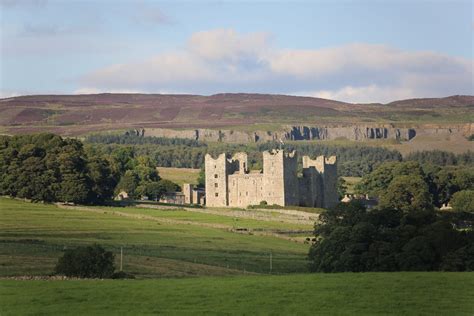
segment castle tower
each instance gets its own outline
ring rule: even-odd
[[[206,153],[205,160],[205,176],[206,198],[206,205],[211,207],[228,206],[228,184],[227,177],[231,170],[231,164],[228,160],[224,152],[215,159],[210,155]]]
[[[337,160],[336,156],[332,156],[324,159],[324,174],[323,178],[324,190],[324,203],[323,208],[329,208],[333,207],[339,203],[339,199],[337,191],[337,178],[338,180],[337,171]]]
[[[247,153],[243,152],[239,152],[235,154],[234,154],[232,158],[233,164],[234,162],[234,167],[239,174],[244,174],[248,173],[248,158]]]
[[[337,186],[337,165],[336,156],[332,156],[328,158],[322,155],[313,160],[307,156],[303,156],[303,175],[311,179],[309,180],[311,188],[309,195],[317,196],[315,200],[313,200],[314,206],[329,208],[337,204],[338,203]],[[311,170],[315,169],[320,176],[316,176]]]
[[[297,157],[296,152],[286,153],[281,150],[274,150],[270,152],[267,151],[263,153],[263,175],[264,199],[268,204],[287,205],[299,205],[297,170]]]

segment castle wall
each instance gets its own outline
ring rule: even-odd
[[[284,178],[284,172],[283,151],[274,151],[270,152],[266,151],[267,152],[263,152],[263,174],[264,200],[269,204],[285,205]]]
[[[318,171],[312,166],[303,169],[303,177],[299,178],[300,201],[299,205],[303,206],[314,207],[320,207],[324,204],[323,187],[322,178]]]
[[[246,207],[250,205],[255,205],[259,203],[264,200],[263,177],[265,176],[262,174],[234,174],[229,176],[229,205],[233,206],[242,207]]]
[[[297,155],[295,151],[291,152],[292,153],[287,153],[283,152],[283,173],[285,205],[299,205],[299,183],[297,173]]]
[[[193,194],[193,185],[188,183],[184,183],[183,185],[184,203],[188,204],[192,204],[194,203]]]

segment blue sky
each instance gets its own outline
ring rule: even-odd
[[[435,97],[459,94],[473,94],[473,1],[467,1],[224,1],[126,1],[92,0],[86,1],[0,0],[1,20],[0,96],[5,97],[22,94],[124,92],[212,94],[222,92],[250,92],[307,95],[353,102],[387,102],[398,99],[417,97]]]

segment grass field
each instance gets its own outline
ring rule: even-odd
[[[200,169],[184,168],[157,167],[158,171],[161,178],[169,180],[174,182],[182,187],[183,183],[198,184],[198,177]]]
[[[342,274],[312,274],[277,276],[258,276],[210,277],[180,279],[105,281],[86,280],[78,281],[23,281],[1,280],[1,315],[107,315],[184,314],[203,315],[212,314],[267,315],[271,314],[286,315],[472,315],[474,311],[474,273],[346,273]]]
[[[244,227],[262,232],[286,229],[310,229],[311,225],[286,222],[282,214],[265,211],[271,215],[270,219],[234,218],[225,212],[260,212],[256,210],[223,210],[218,213],[204,213],[179,209],[147,209],[135,207],[59,207],[54,205],[36,204],[0,197],[0,311],[0,315],[53,315],[202,314],[355,315],[385,314],[402,315],[472,315],[474,311],[474,273],[384,273],[298,274],[307,271],[306,257],[309,246],[270,235],[235,233],[235,227]],[[117,254],[124,246],[124,271],[135,275],[137,280],[81,280],[53,281],[1,279],[5,277],[29,275],[50,275],[58,258],[65,248],[98,243]],[[272,253],[272,272],[269,266]]]
[[[354,194],[355,192],[355,186],[360,182],[362,178],[360,177],[344,177],[342,178],[346,181],[347,191],[348,194]]]
[[[230,231],[235,226],[264,230],[283,229],[311,229],[310,225],[303,226],[294,224],[283,225],[280,221],[261,221],[249,219],[233,219],[232,217],[188,212],[180,210],[156,210],[132,208],[118,208],[122,213],[147,216],[157,219],[135,218],[114,214],[115,208],[89,208],[94,211],[58,208],[54,205],[35,204],[0,197],[0,276],[27,275],[46,275],[52,273],[56,262],[64,248],[97,243],[118,254],[120,247],[124,247],[124,270],[134,274],[139,278],[207,275],[219,275],[269,272],[269,257],[272,252],[274,273],[306,272],[307,268],[306,257],[309,245],[270,236]],[[224,227],[215,227],[218,222]]]

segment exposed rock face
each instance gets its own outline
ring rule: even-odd
[[[146,129],[145,136],[152,136],[174,138],[184,138],[210,142],[241,143],[274,141],[283,140],[331,140],[342,138],[355,141],[359,141],[377,139],[393,139],[403,141],[408,141],[414,138],[418,134],[426,134],[447,135],[455,133],[461,133],[467,136],[473,129],[471,124],[469,124],[452,127],[426,126],[414,128],[408,128],[396,127],[389,125],[356,125],[334,126],[318,126],[296,125],[287,126],[278,131],[269,131],[259,130],[251,132],[231,130],[203,129],[178,130],[158,128]]]
[[[285,139],[296,140],[328,140],[340,138],[345,138],[351,140],[384,139],[409,140],[415,136],[416,136],[416,130],[409,128],[403,128],[367,126],[353,125],[355,126],[329,127],[293,126],[285,135]]]

